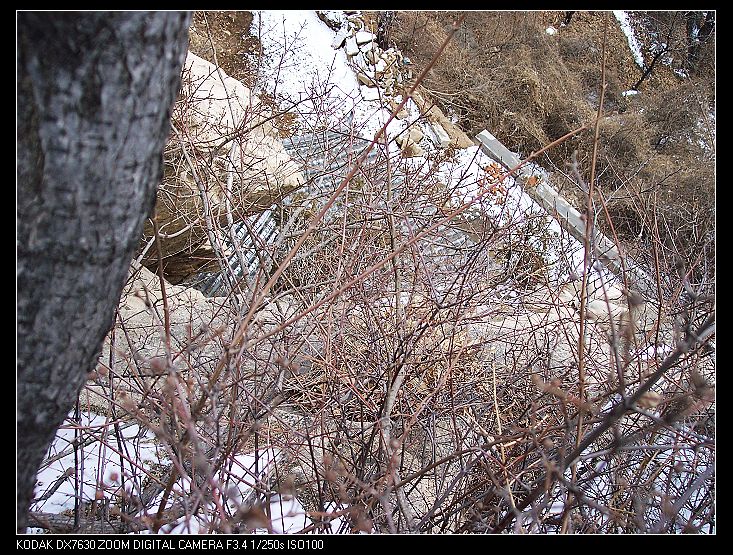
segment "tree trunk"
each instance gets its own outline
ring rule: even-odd
[[[151,212],[162,167],[162,152],[168,134],[170,109],[179,89],[180,74],[188,43],[189,13],[180,12],[22,12],[18,13],[17,250],[17,529],[25,531],[29,506],[33,498],[36,474],[56,431],[70,411],[87,375],[95,366],[102,342],[112,323],[115,310],[144,221]]]

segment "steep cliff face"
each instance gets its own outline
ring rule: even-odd
[[[300,186],[305,181],[298,167],[286,152],[270,120],[271,111],[240,82],[230,77],[220,68],[189,52],[184,66],[182,90],[173,115],[173,130],[165,153],[165,174],[157,195],[156,214],[166,277],[173,283],[178,283],[192,273],[199,271],[216,259],[216,250],[221,249],[219,227],[266,209],[283,196]],[[145,251],[142,260],[147,267],[156,268],[158,263],[158,251],[154,244],[154,225],[148,220],[141,247]]]

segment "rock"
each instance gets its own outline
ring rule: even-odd
[[[430,102],[425,99],[422,87],[418,87],[411,96],[419,110],[429,121],[440,123],[444,130],[449,134],[451,143],[460,148],[467,148],[475,145],[474,141],[469,137],[456,125],[451,122],[434,103]],[[410,80],[405,76],[408,81]]]
[[[407,158],[411,157],[424,156],[424,149],[417,144],[419,142],[412,139],[412,129],[411,132],[407,134],[404,133],[394,138],[401,149],[402,156]],[[423,134],[418,129],[419,135],[415,135],[415,138]]]
[[[363,55],[358,55],[351,58],[351,62],[357,67],[357,71],[361,71],[367,74],[373,74],[373,65],[366,60]]]
[[[410,142],[418,144],[423,140],[424,135],[420,127],[416,125],[412,125],[395,138],[398,145],[402,145],[406,142]]]
[[[363,85],[360,85],[360,92],[363,99],[367,101],[372,101],[380,99],[380,90],[376,87],[371,87]]]
[[[364,53],[364,59],[372,65],[376,64],[379,57],[377,54],[377,50],[375,48],[371,48],[365,52]]]
[[[360,72],[357,73],[357,78],[359,82],[360,83],[369,87],[374,87],[377,85],[376,84],[375,80],[364,73]]]
[[[330,28],[335,31],[339,30],[340,28],[344,27],[343,23],[346,21],[344,15],[341,11],[331,10],[326,11],[316,11],[318,18],[326,24]]]
[[[159,277],[144,267],[139,267],[132,263],[131,278],[124,287],[118,308],[119,317],[115,321],[118,337],[126,337],[125,341],[118,340],[115,345],[115,371],[118,376],[129,376],[131,361],[134,361],[142,380],[150,380],[157,370],[155,361],[165,357],[166,333],[160,322],[160,315],[163,311],[163,298]],[[221,355],[221,348],[214,339],[225,329],[231,330],[234,324],[228,312],[221,307],[229,302],[223,298],[207,298],[198,290],[166,283],[166,294],[171,336],[178,338],[195,337],[189,344],[186,357],[192,362],[205,359],[218,360]],[[143,386],[144,381],[124,379],[117,380],[116,387],[132,395],[137,402],[142,401],[142,391],[132,385]],[[100,360],[106,365],[109,361],[110,341],[108,336],[104,343]],[[189,367],[184,368],[176,365],[186,375]],[[124,322],[123,328],[118,322]]]
[[[386,71],[382,72],[380,77],[385,83],[386,84],[388,83],[393,85],[396,81],[394,72],[390,69]]]
[[[359,47],[361,53],[364,54],[371,50],[374,50],[377,46],[375,42],[369,42],[367,43],[361,44]]]
[[[397,109],[402,99],[401,95],[395,95],[394,98],[390,99],[389,104],[389,108],[391,112]],[[409,113],[405,105],[396,113],[396,119],[406,119]]]
[[[443,128],[441,124],[433,122],[429,122],[428,128],[430,132],[431,137],[436,145],[442,148],[446,148],[450,143],[450,138],[446,132]]]
[[[195,266],[190,262],[195,252],[197,257],[208,251],[209,261],[214,259],[206,230],[202,193],[198,183],[204,182],[210,217],[220,225],[226,225],[228,207],[235,221],[269,208],[273,203],[305,182],[298,165],[291,160],[269,118],[272,114],[244,85],[204,59],[189,53],[184,65],[183,81],[180,98],[174,108],[172,118],[178,129],[185,129],[185,134],[181,137],[172,132],[166,152],[163,178],[158,191],[156,209],[161,235],[160,243],[166,267],[166,278],[177,284],[208,262],[205,255]],[[147,251],[142,263],[152,268],[157,267],[158,259],[156,248]],[[153,236],[152,224],[146,222],[141,245],[146,245]],[[250,130],[233,140],[225,141],[241,128]],[[196,166],[198,182],[189,166],[186,154]]]
[[[348,16],[347,17],[347,21],[352,25],[353,25],[356,30],[360,30],[364,28],[364,23],[360,16],[358,15],[350,15]]]
[[[353,36],[347,38],[345,47],[347,56],[351,57],[357,55],[360,51],[355,39]]]
[[[355,37],[357,44],[361,45],[373,42],[376,38],[374,34],[370,32],[366,31],[361,31],[361,30],[356,33]]]
[[[559,300],[564,304],[576,307],[579,303],[580,286],[581,288],[580,281],[576,280],[568,283],[563,286],[560,292],[559,296]]]
[[[331,44],[333,49],[338,49],[342,47],[345,43],[348,37],[349,37],[349,33],[346,26],[342,26],[336,34]]]
[[[402,156],[406,158],[417,157],[424,156],[425,152],[420,146],[410,142],[402,150]]]
[[[382,52],[380,57],[384,60],[387,65],[391,65],[396,64],[397,59],[397,55],[393,49],[389,49]]]
[[[416,124],[410,127],[409,135],[409,139],[416,143],[420,143],[424,136],[424,134],[421,129]]]
[[[625,303],[626,299],[626,295],[623,293],[622,288],[615,284],[606,286],[605,293],[609,301],[620,305]],[[605,300],[603,288],[599,287],[594,293],[595,297],[601,300]]]
[[[610,319],[610,317],[617,318],[621,316],[625,312],[623,308],[611,302],[607,303],[604,301],[598,299],[594,299],[586,305],[586,314],[588,319],[604,321]]]

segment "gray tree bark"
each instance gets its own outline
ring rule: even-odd
[[[22,12],[18,13],[17,244],[17,529],[25,531],[29,506],[33,498],[37,472],[57,429],[72,408],[88,373],[94,368],[104,338],[111,326],[115,309],[145,220],[151,212],[162,169],[162,151],[168,135],[170,110],[180,87],[180,74],[187,48],[190,14],[182,12],[63,12]]]

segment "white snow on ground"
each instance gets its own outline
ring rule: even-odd
[[[658,489],[652,489],[650,498],[645,500],[645,504],[657,509],[660,520],[645,523],[653,533],[656,526],[662,522],[662,491],[666,488],[674,492],[683,492],[690,488],[693,496],[703,487],[701,482],[695,489],[694,482],[697,477],[708,471],[709,452],[705,449],[699,449],[694,446],[699,441],[705,442],[707,438],[700,436],[693,430],[685,426],[680,426],[676,429],[661,429],[654,435],[651,445],[648,449],[639,448],[637,452],[639,471],[637,480],[640,484],[648,480]],[[603,452],[599,455],[591,446],[582,453],[577,463],[577,469],[593,476],[583,486],[584,493],[591,499],[603,506],[618,490],[618,484],[612,474],[607,473],[603,474],[609,459],[615,457],[617,453]],[[546,509],[545,518],[550,516],[559,517],[564,513],[563,492],[560,491],[560,486],[556,485],[553,489],[552,495],[556,496]],[[527,530],[537,532],[536,507],[530,506],[522,512],[517,522]],[[600,411],[599,417],[606,415],[618,404],[624,401],[619,394],[612,396]],[[693,517],[692,512],[683,505],[676,515],[678,522],[685,522]],[[598,523],[603,526],[607,525],[612,517],[610,513],[598,514]],[[625,450],[630,458],[634,456],[632,449],[640,446],[631,444]],[[564,473],[569,482],[572,478],[572,471],[569,467]],[[623,527],[619,526],[618,533],[624,533]],[[654,456],[648,457],[649,452],[654,452]],[[560,533],[560,526],[557,526],[556,532]],[[669,465],[670,460],[675,462]]]
[[[378,89],[359,85],[354,70],[349,66],[344,49],[333,50],[332,44],[335,33],[322,22],[313,11],[294,11],[255,11],[250,31],[260,36],[264,54],[261,64],[262,89],[280,100],[283,109],[296,104],[294,110],[307,129],[315,129],[327,124],[336,128],[339,122],[352,122],[358,136],[371,140],[389,118],[390,110],[382,106]],[[390,139],[398,135],[420,115],[411,99],[405,104],[411,116],[404,120],[394,119],[388,127],[387,132]],[[390,152],[399,152],[398,147],[393,141],[390,145]],[[307,100],[312,95],[316,100]]]
[[[622,30],[627,38],[628,44],[636,63],[641,69],[645,69],[643,56],[640,45],[635,35],[628,16],[627,12],[616,10],[613,12],[622,29]]]
[[[278,534],[294,534],[313,524],[313,522],[299,501],[295,497],[274,495],[270,502],[270,512],[272,532]],[[346,524],[343,516],[338,516],[329,521],[329,525],[322,528],[315,529],[314,533],[349,533],[351,526]],[[327,512],[332,512],[336,513],[339,509],[333,504],[328,504],[325,508]],[[255,533],[267,533],[266,529],[257,529]],[[339,508],[341,513],[346,506]]]
[[[346,118],[361,99],[356,74],[349,68],[344,50],[334,50],[331,46],[334,34],[317,16],[314,11],[260,11],[254,12],[250,31],[259,37],[265,54],[261,61],[261,85],[265,91],[282,100],[281,107],[285,108],[302,101],[315,94],[322,101],[315,103],[307,99],[295,108],[302,118],[314,126],[326,119]]]
[[[80,424],[73,424],[71,415],[65,425],[60,428],[50,449],[48,459],[52,461],[43,468],[37,477],[36,498],[42,496],[57,484],[57,488],[43,500],[35,503],[31,510],[53,513],[74,509],[75,491],[74,467],[78,467],[82,502],[119,497],[123,483],[127,494],[140,494],[141,481],[153,463],[166,463],[166,457],[161,448],[157,446],[152,433],[143,431],[136,424],[120,424],[122,443],[119,451],[113,423],[105,416],[82,412]],[[271,448],[258,451],[257,459],[254,453],[236,455],[228,467],[221,472],[220,490],[227,493],[227,512],[233,515],[257,482],[257,476],[262,477],[280,458],[279,450]],[[275,495],[270,500],[271,527],[274,533],[296,533],[314,523],[298,500],[292,497]],[[209,532],[208,516],[216,513],[218,508],[210,502],[197,514],[182,517],[161,527],[158,534],[193,534]],[[172,488],[173,497],[190,497],[192,493],[191,480],[183,476]],[[75,464],[73,445],[75,428],[84,430],[82,442],[86,444],[78,450],[79,464]],[[330,529],[326,533],[349,532],[342,516],[336,516],[330,523]],[[162,491],[144,513],[151,517],[156,514],[163,496]],[[325,510],[336,512],[336,507],[328,506]],[[255,532],[268,533],[263,527]],[[125,454],[120,465],[120,453]]]
[[[546,28],[546,33],[549,35],[554,35],[557,33],[557,29],[555,27],[551,26],[550,26]]]
[[[100,497],[107,499],[119,495],[124,484],[126,493],[139,492],[142,470],[159,461],[161,455],[153,440],[153,434],[140,429],[138,425],[120,424],[122,449],[119,448],[113,422],[105,416],[82,413],[81,422],[75,425],[71,418],[59,429],[49,452],[51,463],[41,469],[37,479],[36,498],[48,495],[47,499],[34,504],[33,510],[56,513],[74,508],[75,488],[74,467],[78,467],[81,495],[81,501],[90,501]],[[75,428],[83,428],[84,439],[95,437],[96,441],[77,449],[79,462],[76,466],[73,445]],[[59,486],[51,495],[46,494],[55,485]]]

